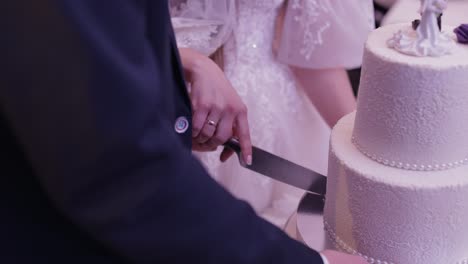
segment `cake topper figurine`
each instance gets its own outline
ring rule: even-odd
[[[431,56],[436,57],[451,53],[454,43],[450,36],[441,31],[441,16],[447,5],[447,0],[421,0],[420,12],[421,18],[419,22],[413,22],[413,29],[407,30],[405,31],[401,30],[394,35],[388,42],[389,47],[393,48],[402,53],[415,56]]]
[[[437,18],[437,22],[439,30],[440,32],[442,29],[442,15],[444,14],[440,13]],[[420,19],[416,19],[415,20],[414,19],[412,23],[412,27],[415,31],[419,25],[421,20]]]

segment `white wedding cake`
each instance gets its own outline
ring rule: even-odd
[[[414,48],[406,39],[402,40],[401,35],[412,30],[410,23],[386,26],[371,33],[366,42],[358,101],[357,111],[343,118],[333,129],[331,139],[327,191],[324,215],[325,228],[330,241],[339,249],[345,252],[362,255],[371,263],[388,264],[445,264],[468,263],[468,46],[453,41],[453,45],[446,45],[449,51],[439,52],[437,56],[414,54],[395,49],[395,45],[400,44],[399,48]],[[426,52],[426,46],[422,46],[421,52]]]

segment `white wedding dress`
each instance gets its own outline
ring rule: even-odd
[[[215,26],[222,16],[234,16],[233,20],[225,20],[232,27],[225,38],[221,37],[223,43],[224,69],[226,75],[247,106],[252,143],[256,146],[326,175],[327,170],[328,148],[330,129],[312,105],[294,79],[287,64],[279,61],[272,48],[275,35],[275,22],[284,0],[239,0],[230,2],[232,9],[224,8],[225,14],[211,20]],[[212,153],[195,153],[214,178],[238,198],[248,201],[260,215],[279,226],[283,226],[296,209],[304,192],[242,168],[236,158],[232,158],[225,163],[219,163],[219,151]],[[191,31],[179,26],[181,21],[173,21],[179,46],[192,47],[210,54],[214,50],[204,49],[203,40],[208,40],[207,36],[216,31],[214,26],[209,30],[199,30],[203,27],[193,27]],[[324,12],[331,6],[318,3],[314,9],[304,15],[299,9],[301,1],[290,1],[288,8],[297,9],[303,16],[307,15],[310,23],[331,25],[328,21],[321,22],[314,19],[317,12]],[[314,59],[312,49],[318,48],[326,43],[306,41],[303,37],[302,46],[309,44],[306,48],[302,47],[304,60]],[[173,18],[178,18],[184,8],[190,8],[190,3],[172,10]],[[307,27],[306,23],[299,24],[298,20],[292,28],[299,30]],[[309,32],[322,38],[317,27],[316,32]],[[304,30],[313,30],[312,26]]]

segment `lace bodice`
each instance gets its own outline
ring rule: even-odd
[[[191,47],[209,55],[226,42],[233,33],[239,34],[239,23],[250,24],[252,31],[259,27],[256,22],[266,21],[275,22],[277,11],[284,5],[286,10],[281,32],[278,36],[280,41],[278,56],[283,63],[307,68],[321,68],[340,67],[353,68],[359,66],[362,60],[362,47],[368,34],[373,29],[374,24],[372,0],[350,0],[342,1],[320,0],[262,0],[172,0],[171,9],[176,32],[177,40],[180,46]]]
[[[282,5],[284,2],[284,0],[258,0],[254,1],[250,0],[238,0],[238,4],[240,8],[246,8],[253,9],[259,11],[270,11],[275,9]]]
[[[231,34],[235,21],[235,0],[170,0],[170,9],[173,25],[176,35],[177,43],[179,47],[188,47],[196,50],[208,56],[218,49],[227,39]]]
[[[273,59],[271,52],[274,35],[274,24],[280,7],[281,7],[283,0],[266,0],[260,1],[238,0],[237,13],[236,28],[233,32],[233,36],[230,43],[226,43],[225,48],[225,56],[231,57],[232,61],[236,61],[240,59],[251,64],[255,61],[267,59],[269,60]]]

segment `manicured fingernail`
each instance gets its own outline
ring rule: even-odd
[[[250,165],[248,166],[252,165],[252,155],[248,155],[247,158],[246,163],[248,164],[246,165]]]

